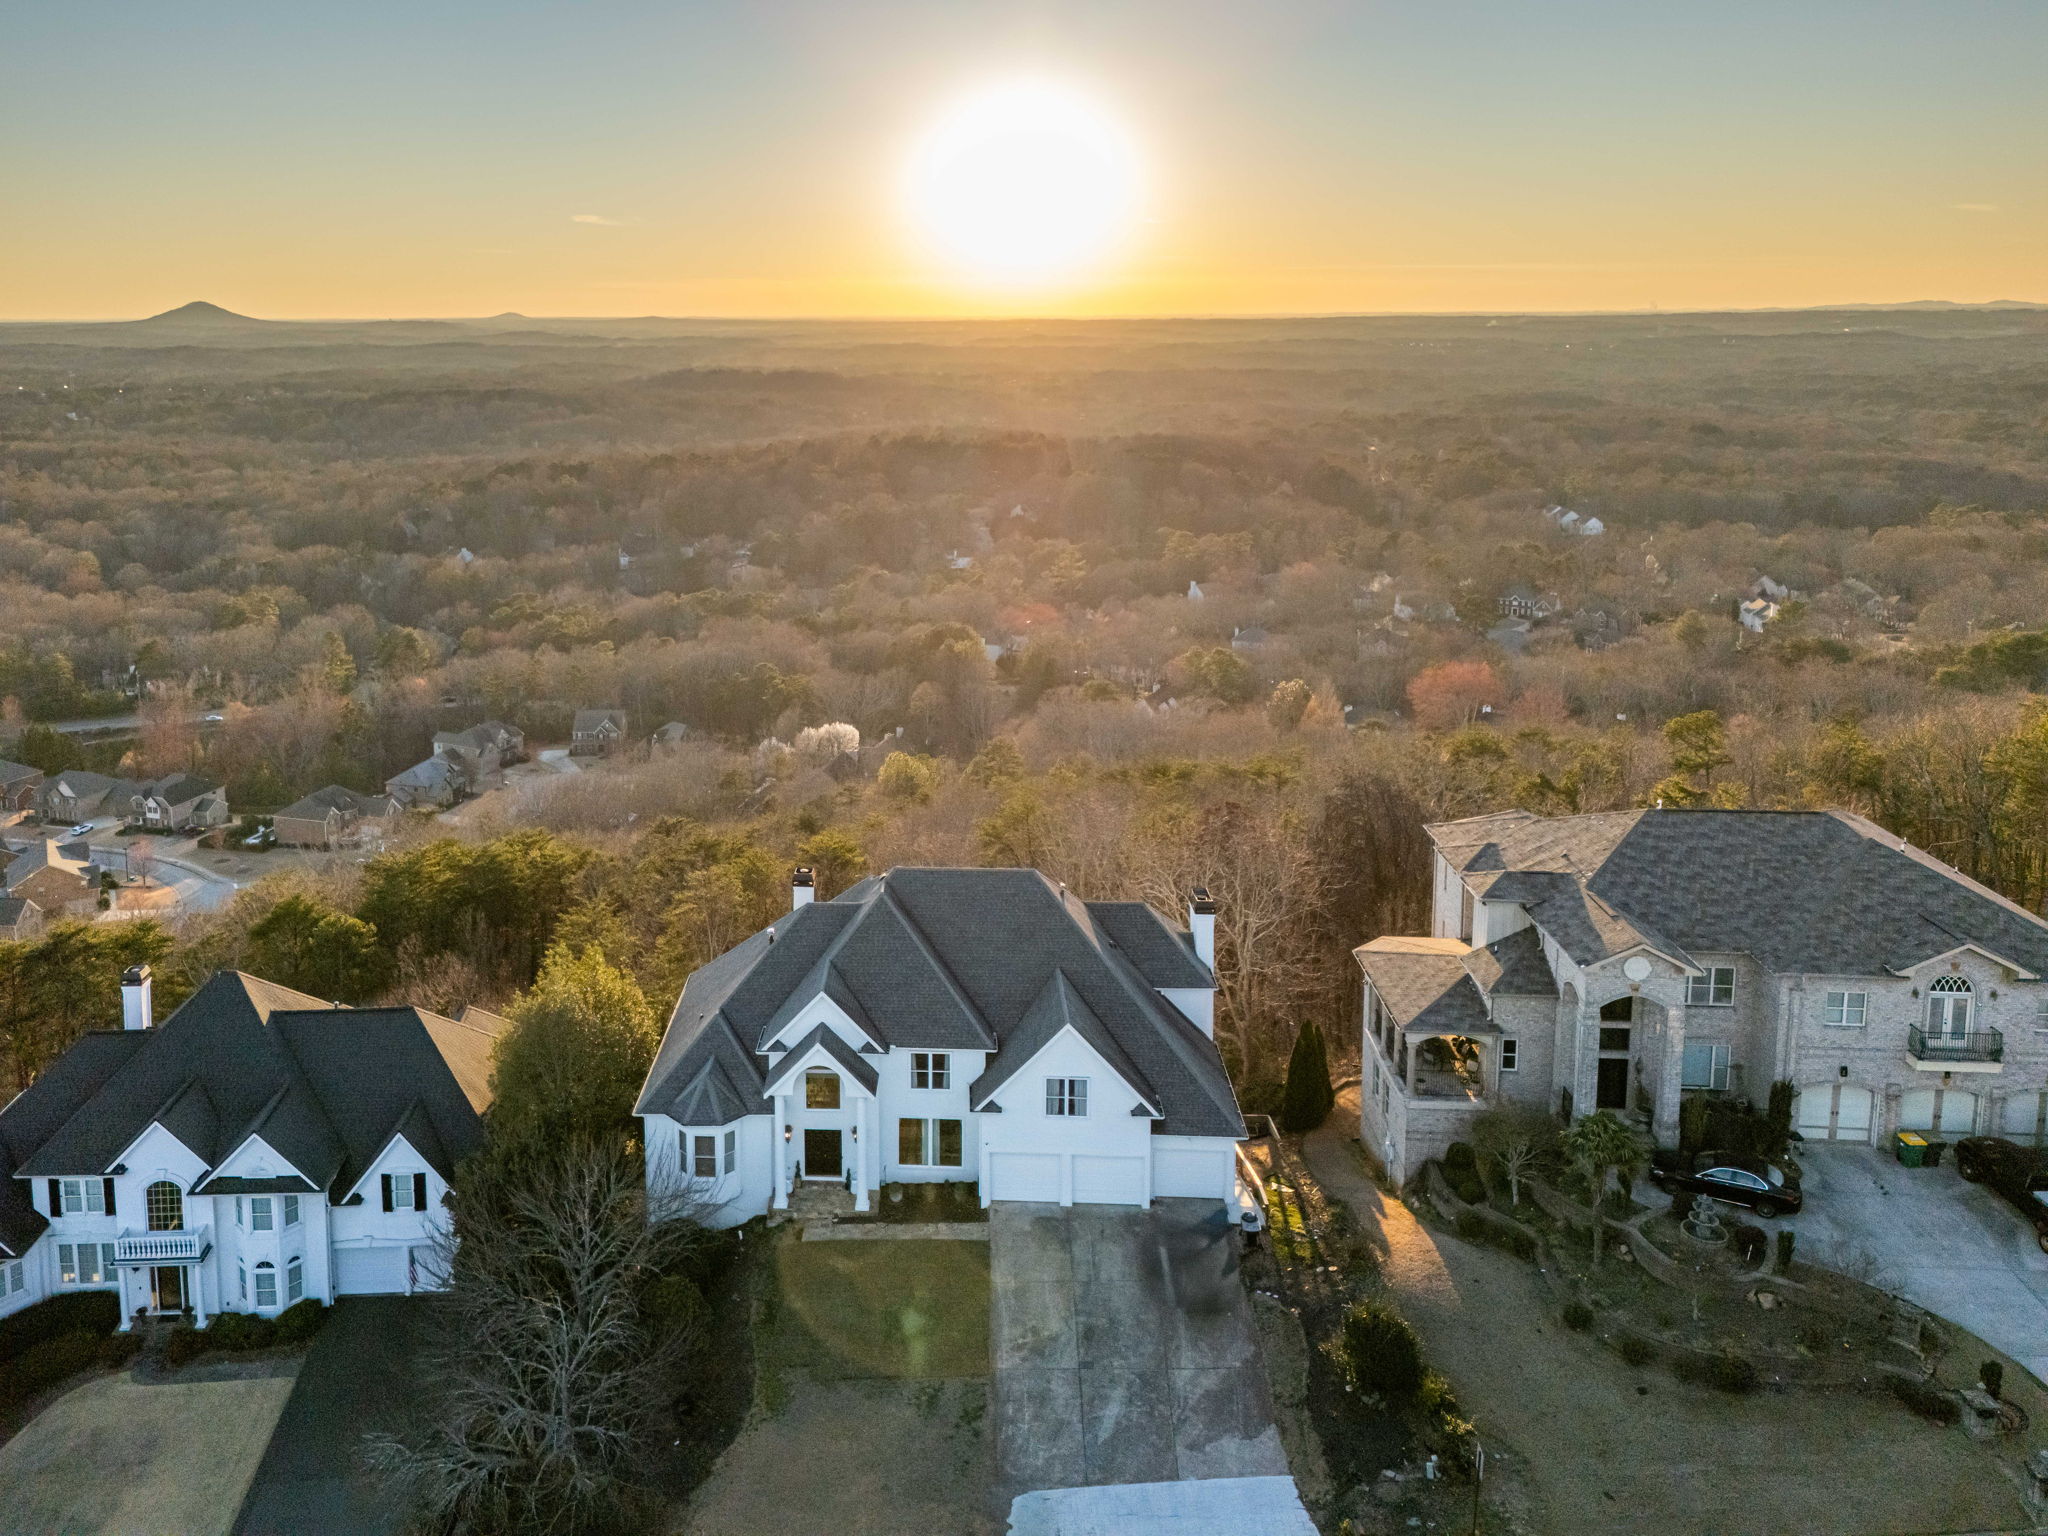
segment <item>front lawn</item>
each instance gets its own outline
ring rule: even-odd
[[[986,1376],[989,1368],[989,1243],[960,1241],[843,1241],[780,1242],[774,1255],[775,1285],[762,1341],[764,1364],[772,1368],[803,1367],[819,1378],[950,1378]]]

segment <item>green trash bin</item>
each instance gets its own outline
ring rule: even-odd
[[[1926,1139],[1913,1131],[1899,1131],[1896,1137],[1896,1152],[1898,1163],[1911,1169],[1924,1166],[1927,1149]]]

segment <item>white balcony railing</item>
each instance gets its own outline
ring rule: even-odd
[[[116,1264],[161,1264],[199,1261],[210,1250],[210,1227],[199,1228],[163,1231],[123,1232],[116,1240]]]

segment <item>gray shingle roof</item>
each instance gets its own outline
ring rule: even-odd
[[[780,1055],[770,1066],[764,1077],[764,1091],[772,1092],[788,1078],[796,1063],[814,1049],[820,1047],[845,1071],[871,1093],[876,1090],[879,1080],[877,1070],[827,1026],[820,1024]]]
[[[1466,964],[1469,948],[1454,940],[1382,938],[1356,949],[1353,954],[1398,1028],[1472,1036],[1496,1035],[1500,1032],[1488,1014],[1484,998]]]
[[[213,1169],[255,1135],[313,1184],[338,1199],[401,1125],[411,1125],[429,1144],[417,1148],[444,1177],[482,1140],[475,1079],[491,1033],[410,1009],[344,1009],[240,973],[219,971],[157,1029],[89,1034],[0,1115],[0,1136],[17,1160],[18,1177],[102,1174],[150,1124],[161,1124]]]
[[[221,789],[221,782],[188,773],[170,775],[145,785],[137,792],[159,799],[172,806],[181,805]]]
[[[1133,1085],[1161,1109],[1167,1134],[1242,1135],[1242,1123],[1215,1045],[1153,990],[1158,985],[1210,985],[1208,977],[1172,957],[1173,930],[1161,921],[1155,935],[1130,912],[1113,911],[1109,919],[1031,870],[900,868],[862,882],[829,902],[810,903],[693,973],[684,986],[638,1104],[639,1113],[672,1113],[685,1091],[696,1087],[706,1061],[716,1059],[726,1082],[749,1102],[748,1113],[767,1113],[760,1051],[800,1006],[833,981],[860,1006],[857,1018],[886,1047],[1004,1052],[1058,973],[1138,1081]]]
[[[984,1108],[995,1093],[1062,1030],[1073,1029],[1113,1067],[1156,1114],[1157,1098],[1145,1077],[1116,1038],[1077,991],[1063,970],[1056,969],[1037,999],[1015,1028],[1006,1034],[1002,1048],[970,1088],[969,1101],[974,1109]]]
[[[1544,954],[1540,935],[1535,928],[1523,928],[1485,947],[1472,948],[1462,958],[1463,965],[1485,995],[1557,997],[1557,983]]]
[[[1212,972],[1194,953],[1192,938],[1185,929],[1172,925],[1148,904],[1140,902],[1087,902],[1086,909],[1107,938],[1116,945],[1154,988],[1205,989],[1216,986]]]
[[[1524,900],[1536,885],[1509,884],[1535,872],[1552,876],[1530,914],[1575,957],[1604,958],[1634,939],[1670,953],[1748,953],[1772,972],[1872,976],[1904,970],[1969,941],[2034,973],[2048,974],[2048,923],[1859,816],[1839,811],[1641,810],[1545,819],[1519,811],[1431,827],[1436,845],[1459,871],[1512,870],[1516,874],[1469,880],[1491,899]]]
[[[11,1257],[20,1257],[48,1225],[47,1219],[33,1208],[26,1183],[16,1176],[20,1165],[117,1071],[141,1043],[141,1032],[97,1032],[85,1035],[0,1111],[0,1248]]]
[[[340,785],[329,785],[312,792],[277,813],[276,817],[292,819],[322,819],[330,810],[356,815],[380,815],[390,813],[391,802],[388,796],[365,794]]]

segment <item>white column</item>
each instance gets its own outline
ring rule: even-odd
[[[877,1118],[869,1112],[874,1100],[859,1095],[855,1100],[856,1146],[856,1182],[854,1191],[856,1210],[862,1212],[870,1210],[869,1190],[870,1182],[868,1174],[871,1145],[874,1133],[873,1121]]]
[[[990,1170],[991,1150],[988,1139],[985,1135],[978,1135],[977,1142],[980,1204],[985,1209],[992,1204],[992,1186]]]
[[[786,1096],[778,1094],[771,1097],[774,1108],[771,1129],[773,1168],[773,1183],[771,1209],[786,1209],[788,1205],[788,1180],[786,1166],[784,1131],[787,1114]]]
[[[208,1324],[204,1297],[205,1265],[195,1263],[187,1272],[190,1278],[190,1303],[194,1311],[195,1327],[204,1328]]]

